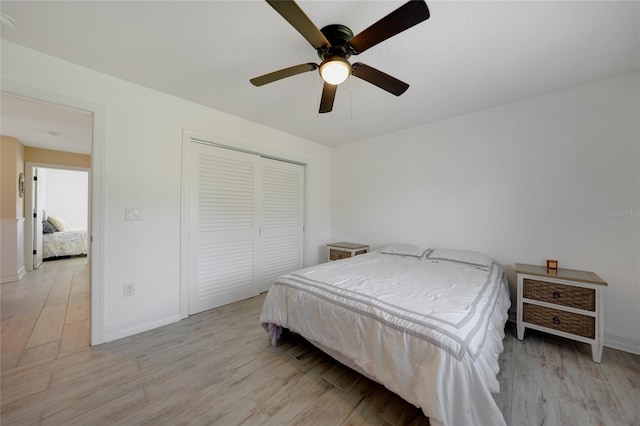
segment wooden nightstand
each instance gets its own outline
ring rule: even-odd
[[[369,248],[368,245],[344,242],[336,242],[338,243],[327,244],[328,250],[328,257],[329,261],[330,261],[348,258],[358,255],[367,253]]]
[[[523,340],[525,328],[530,328],[590,344],[592,348],[592,357],[594,362],[600,363],[603,349],[603,306],[602,291],[608,284],[593,272],[565,269],[550,270],[544,266],[521,264],[516,264],[517,280],[517,338]]]

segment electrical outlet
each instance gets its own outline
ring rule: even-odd
[[[135,294],[135,284],[133,283],[128,283],[124,284],[124,295],[125,297],[134,296]]]

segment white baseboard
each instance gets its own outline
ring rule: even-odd
[[[24,265],[22,266],[21,266],[18,272],[18,280],[20,280],[24,277],[26,273],[26,269]]]
[[[180,311],[178,309],[156,314],[130,321],[121,323],[111,326],[105,327],[104,334],[104,343],[111,341],[130,336],[175,322],[180,321]]]
[[[619,335],[612,333],[604,332],[604,346],[619,350],[636,354],[640,355],[640,340],[624,336]]]
[[[0,283],[5,283],[19,281],[23,278],[26,273],[26,270],[24,266],[23,266],[15,273],[4,274],[0,276]]]
[[[19,281],[21,278],[18,273],[14,273],[10,274],[6,274],[0,275],[0,283],[5,283]]]

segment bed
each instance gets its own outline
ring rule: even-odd
[[[87,233],[86,229],[70,229],[70,225],[61,217],[51,216],[46,217],[45,213],[46,218],[43,222],[43,259],[52,259],[62,257],[85,255],[87,254]]]
[[[60,257],[83,255],[87,255],[87,232],[84,228],[77,230],[72,230],[47,234],[43,234],[43,259],[48,259]]]
[[[283,328],[297,333],[339,361],[383,385],[423,411],[433,425],[504,425],[505,421],[491,394],[499,391],[498,374],[498,357],[503,349],[504,328],[510,303],[507,281],[500,266],[488,256],[472,251],[445,249],[428,250],[408,245],[392,245],[380,250],[343,260],[322,264],[280,276],[271,287],[264,303],[259,323],[268,331],[272,344],[277,344]]]

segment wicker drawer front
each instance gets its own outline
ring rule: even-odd
[[[334,249],[332,249],[334,248],[330,249],[330,260],[337,260],[351,257],[351,253],[350,251],[346,251]]]
[[[528,279],[523,280],[524,287],[523,292],[523,296],[527,298],[589,311],[595,312],[595,290],[593,289],[566,285]]]
[[[595,318],[589,316],[567,312],[535,305],[523,303],[523,320],[526,322],[580,336],[591,338],[595,338]]]

